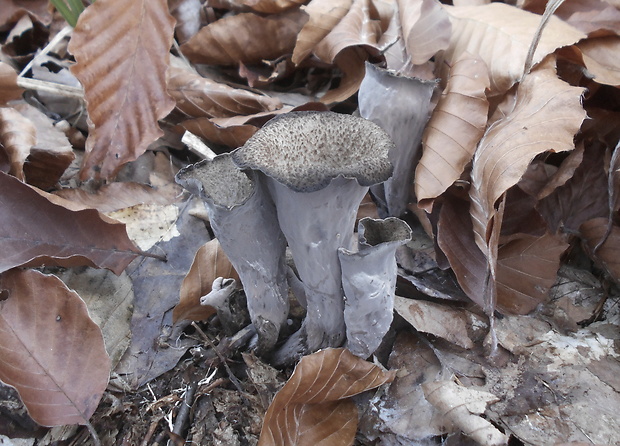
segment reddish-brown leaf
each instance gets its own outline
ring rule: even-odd
[[[263,17],[252,13],[244,13],[223,18],[204,27],[186,43],[181,46],[181,50],[192,62],[197,63],[219,65],[236,65],[240,62],[247,64],[259,63],[264,60],[273,60],[292,52],[298,34],[309,17],[299,9],[287,12]]]
[[[569,245],[558,236],[546,234],[540,237],[525,235],[500,247],[498,252],[497,275],[496,281],[497,287],[497,304],[500,310],[504,313],[526,314],[535,309],[537,305],[547,299],[549,290],[555,281],[560,264],[560,257]]]
[[[608,234],[608,219],[604,218],[595,218],[587,221],[580,226],[580,233],[583,238],[588,251],[594,260],[600,264],[617,282],[620,282],[620,227],[614,224]],[[594,249],[600,242],[603,242],[595,252]]]
[[[165,77],[173,35],[174,19],[170,16],[166,0],[99,0],[91,5],[81,14],[68,47],[78,62],[71,70],[84,87],[90,123],[90,131],[87,141],[87,153],[82,167],[81,178],[112,178],[124,163],[134,160],[146,150],[148,145],[163,134],[157,122],[173,109],[175,103],[166,92]]]
[[[110,360],[106,352],[101,331],[90,318],[85,304],[76,293],[70,290],[57,277],[45,275],[33,270],[11,270],[0,275],[0,289],[8,291],[9,297],[0,303],[0,349],[2,356],[0,363],[0,380],[16,388],[29,413],[36,422],[45,426],[54,426],[72,424],[86,424],[95,410],[108,382],[110,370]]]
[[[9,101],[21,98],[21,96],[24,90],[17,86],[17,73],[11,66],[3,62],[0,62],[0,105],[6,104]]]
[[[353,444],[357,426],[357,411],[354,404],[346,399],[352,396],[392,381],[395,376],[395,371],[385,372],[378,367],[354,355],[345,349],[326,349],[302,358],[288,382],[276,395],[265,416],[258,446],[304,446],[319,445],[324,446]]]
[[[241,4],[248,6],[255,11],[267,14],[272,14],[281,12],[298,6],[306,2],[303,0],[241,0]]]
[[[280,100],[239,88],[235,88],[203,77],[188,70],[177,68],[172,68],[169,73],[168,86],[168,91],[176,101],[178,109],[187,115],[194,118],[205,117],[209,118],[216,117],[230,117],[240,115],[247,115],[267,111],[272,111],[282,107]]]
[[[22,265],[49,265],[70,266],[85,265],[109,269],[118,274],[141,252],[127,237],[124,225],[105,222],[96,210],[92,209],[73,211],[52,203],[27,185],[8,175],[0,172],[0,253],[0,272]]]
[[[173,310],[173,323],[182,320],[205,320],[215,313],[215,308],[200,304],[200,298],[211,291],[213,282],[217,277],[232,278],[239,282],[239,277],[221,247],[217,239],[213,239],[205,244],[197,251],[193,262],[187,275],[182,282],[180,293],[180,300]]]

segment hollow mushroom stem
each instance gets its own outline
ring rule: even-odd
[[[342,270],[342,283],[345,295],[344,317],[346,325],[347,348],[353,353],[363,358],[370,356],[379,346],[393,319],[394,294],[397,276],[396,249],[411,239],[411,230],[405,221],[393,217],[382,220],[363,218],[358,224],[359,246],[357,252],[341,248],[338,253]]]
[[[242,172],[232,163],[229,154],[223,154],[184,168],[177,174],[176,181],[191,192],[203,199],[209,216],[212,228],[222,247],[239,276],[245,291],[250,317],[258,333],[258,353],[263,354],[271,350],[277,341],[280,331],[286,322],[289,308],[285,257],[286,241],[279,228],[273,203],[257,183],[252,172]]]
[[[278,210],[278,221],[290,247],[300,279],[303,283],[307,313],[305,325],[307,347],[311,352],[320,348],[341,346],[345,338],[344,305],[340,266],[338,258],[338,248],[351,248],[353,241],[353,231],[357,209],[361,201],[368,190],[368,186],[361,186],[355,179],[339,177],[332,180],[330,184],[323,189],[312,192],[296,192],[268,177],[261,175],[261,180],[266,182],[270,193]],[[295,212],[282,212],[288,209],[295,209]]]

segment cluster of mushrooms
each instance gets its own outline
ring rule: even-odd
[[[392,322],[394,293],[397,276],[395,250],[411,238],[411,230],[404,221],[393,217],[382,219],[363,218],[359,223],[356,239],[354,230],[358,207],[371,186],[382,183],[392,176],[393,169],[388,156],[394,145],[387,133],[374,123],[362,118],[330,112],[293,112],[273,118],[238,149],[183,168],[176,176],[177,182],[204,201],[214,233],[238,274],[245,292],[251,320],[257,332],[257,351],[263,354],[274,351],[275,362],[286,363],[322,348],[345,346],[358,356],[366,358],[376,350]],[[289,312],[289,287],[307,313],[300,329],[276,349],[280,335],[286,325]],[[286,256],[287,245],[292,255],[296,273],[287,266]]]

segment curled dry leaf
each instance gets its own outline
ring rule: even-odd
[[[292,57],[292,62],[298,64],[304,60],[312,51],[315,47],[340,21],[348,12],[354,0],[312,0],[303,10],[309,15],[309,19],[298,35]]]
[[[187,115],[194,118],[205,117],[209,118],[216,117],[230,117],[240,115],[247,115],[267,111],[272,111],[282,107],[280,100],[239,88],[235,88],[203,77],[188,70],[177,68],[170,68],[168,83],[168,93],[176,100],[177,108]]]
[[[233,148],[241,147],[258,129],[258,127],[250,124],[245,124],[241,123],[228,126],[221,126],[217,121],[207,118],[197,118],[184,121],[179,125],[184,129],[204,139],[213,143]]]
[[[45,275],[33,270],[15,270],[4,272],[0,277],[0,289],[7,290],[10,296],[0,303],[0,349],[3,353],[0,365],[0,380],[16,388],[29,413],[36,422],[45,426],[55,426],[71,424],[86,424],[95,410],[108,382],[110,371],[110,360],[106,352],[101,331],[90,318],[85,304],[76,293],[70,290],[57,277]]]
[[[181,320],[205,320],[215,313],[215,308],[208,306],[200,305],[200,298],[211,291],[213,282],[217,277],[232,278],[239,282],[239,277],[221,247],[217,239],[213,239],[202,246],[197,252],[187,275],[183,280],[180,291],[180,300],[173,310],[173,322],[175,323]]]
[[[11,66],[4,62],[0,62],[0,105],[6,104],[9,101],[21,98],[22,94],[24,90],[17,85],[17,73]]]
[[[249,7],[253,10],[262,13],[269,14],[273,14],[282,12],[286,10],[294,8],[306,2],[303,0],[241,0],[241,4]]]
[[[499,446],[508,444],[508,437],[502,433],[488,421],[480,416],[484,413],[488,404],[500,401],[497,397],[490,393],[472,388],[468,388],[458,385],[452,381],[436,381],[422,384],[426,399],[444,415],[446,422],[452,424],[481,445],[486,446]]]
[[[83,84],[89,117],[90,132],[86,144],[87,153],[82,166],[81,178],[112,178],[124,163],[134,160],[146,151],[148,145],[163,134],[157,122],[168,114],[174,107],[174,102],[166,92],[165,77],[173,35],[174,19],[170,16],[166,0],[101,0],[92,4],[81,14],[70,42],[69,49],[78,63],[70,70]]]
[[[193,63],[219,65],[236,65],[240,62],[247,64],[259,63],[264,60],[273,60],[292,52],[298,34],[308,18],[307,14],[299,10],[295,10],[265,17],[250,13],[243,13],[223,18],[204,27],[186,43],[181,46],[182,53]]]
[[[620,36],[608,36],[594,39],[588,39],[578,43],[577,48],[581,53],[581,57],[587,70],[594,75],[594,80],[599,83],[614,86],[620,86],[620,63],[617,56],[620,52]]]
[[[486,253],[490,224],[495,214],[495,202],[511,187],[517,183],[534,157],[540,153],[551,152],[569,151],[574,149],[573,137],[578,130],[586,114],[581,104],[582,88],[573,87],[557,78],[554,69],[547,66],[542,66],[528,74],[518,88],[516,103],[511,113],[505,118],[497,122],[489,128],[481,140],[474,157],[472,171],[472,186],[470,190],[471,211],[477,245]]]
[[[450,40],[451,30],[451,25],[449,17],[442,5],[437,0],[396,0],[397,12],[393,17],[390,29],[382,37],[381,42],[387,45],[394,44],[386,51],[386,58],[389,68],[399,71],[408,64],[419,65],[425,63],[439,51],[447,48]]]
[[[41,265],[75,266],[84,265],[109,269],[118,274],[140,253],[139,249],[130,241],[122,224],[113,224],[103,220],[99,213],[93,209],[74,211],[53,203],[36,192],[35,189],[4,173],[0,173],[0,250],[3,254],[0,260],[0,272],[19,266],[26,265],[30,266]]]
[[[347,445],[352,444],[357,428],[357,412],[355,404],[347,398],[391,381],[395,378],[395,371],[385,372],[378,367],[357,357],[345,349],[325,349],[301,359],[288,382],[276,395],[266,413],[258,445],[301,446],[321,445],[326,446],[337,444]]]
[[[497,95],[505,92],[522,77],[527,53],[540,21],[540,16],[503,3],[491,3],[487,5],[455,7],[445,6],[451,19],[453,30],[450,44],[443,55],[443,63],[437,65],[445,70],[465,52],[479,55],[489,68],[491,89],[489,94]],[[565,23],[556,17],[552,17],[544,30],[543,34],[534,56],[533,63],[537,64],[547,55],[561,47],[571,45],[585,37],[585,34]],[[445,78],[447,73],[442,72],[439,76]]]
[[[27,118],[13,108],[6,108],[0,108],[0,143],[3,147],[9,159],[10,165],[9,173],[20,180],[24,180],[23,166],[32,148],[36,143],[36,129],[33,123]]]
[[[586,246],[592,258],[594,258],[616,282],[620,282],[620,227],[614,224],[608,234],[608,219],[604,218],[595,218],[587,221],[580,226],[580,232]],[[602,242],[598,249],[594,251],[595,247]]]
[[[465,52],[455,62],[451,68],[447,84],[426,128],[423,137],[423,155],[416,168],[415,185],[416,196],[419,201],[417,205],[430,213],[435,198],[440,195],[461,176],[466,165],[471,161],[477,145],[485,130],[489,105],[484,91],[489,87],[489,79],[486,64],[480,59]]]

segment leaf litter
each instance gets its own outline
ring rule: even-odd
[[[502,3],[446,6],[436,1],[280,1],[164,2],[99,0],[86,8],[73,31],[46,1],[12,2],[0,10],[0,164],[3,265],[0,277],[0,317],[7,336],[3,336],[0,399],[0,441],[28,438],[31,444],[158,444],[189,441],[199,444],[425,445],[430,444],[616,444],[619,436],[619,280],[618,68],[619,4],[598,0],[563,2],[535,41],[545,4],[534,0],[515,6]],[[215,247],[211,224],[189,211],[199,203],[174,184],[174,172],[199,159],[180,142],[185,129],[201,137],[218,154],[238,148],[273,116],[295,110],[329,110],[352,114],[358,106],[362,115],[380,124],[407,153],[405,159],[390,155],[400,178],[372,192],[378,203],[364,202],[362,213],[403,218],[414,230],[414,239],[398,249],[399,270],[392,327],[372,358],[358,358],[343,348],[325,349],[305,357],[294,368],[273,368],[268,357],[254,357],[255,335],[242,290],[236,290],[219,310],[200,305],[201,298],[236,276],[223,251]],[[294,285],[292,268],[289,319],[281,334],[282,342],[300,327],[305,310]],[[56,405],[37,401],[50,391],[67,398]]]

